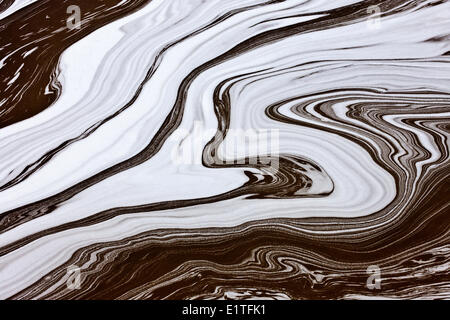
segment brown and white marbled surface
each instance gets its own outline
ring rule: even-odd
[[[237,299],[258,298],[287,299],[450,298],[450,1],[271,0],[0,0],[0,299]],[[225,164],[214,156],[229,131],[252,128],[278,131],[278,171],[261,163]],[[173,153],[186,147],[186,135],[200,123],[211,130],[193,164],[173,162]],[[80,28],[68,28],[68,6],[80,7]],[[68,268],[80,267],[80,288],[67,288]],[[380,288],[368,288],[369,267],[380,268]],[[256,155],[244,154],[246,160]]]

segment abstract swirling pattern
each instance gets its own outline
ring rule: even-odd
[[[360,1],[356,0],[85,0],[0,0],[0,299],[363,299],[371,297],[401,299],[450,299],[450,160],[450,2],[431,0]],[[222,149],[232,130],[258,128],[279,131],[278,154],[239,154],[240,161],[223,161],[230,155]],[[195,163],[174,163],[172,153],[186,146],[186,136],[199,120],[210,129]],[[67,28],[68,6],[79,6],[81,17],[80,28]],[[379,288],[367,286],[370,266],[379,268],[381,280]],[[75,289],[67,287],[73,265],[80,269],[81,285]],[[277,171],[269,164],[276,160]]]

